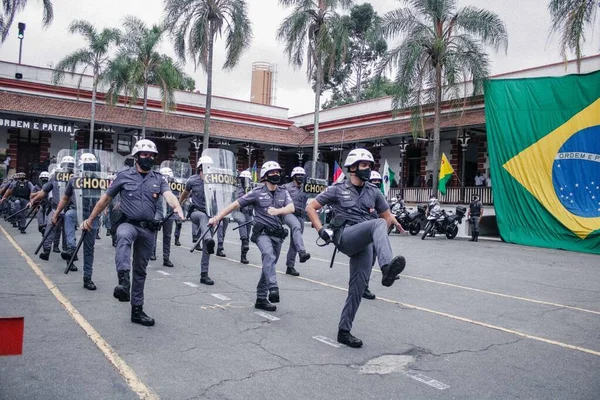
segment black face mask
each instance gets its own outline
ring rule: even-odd
[[[361,170],[362,169],[357,169],[356,174],[357,177],[364,182],[369,181],[371,174],[371,169],[369,168]]]
[[[281,180],[281,176],[279,175],[273,175],[271,176],[267,176],[267,182],[271,183],[272,184],[279,184]]]
[[[48,181],[48,179],[44,178],[42,180],[41,178],[41,183],[44,184],[46,184]]]
[[[370,182],[372,183],[379,188],[381,188],[382,184],[382,182],[378,182],[374,181],[376,182]]]
[[[25,180],[25,178],[19,178],[19,181],[24,182]]]
[[[303,183],[304,181],[305,176],[303,175],[296,175],[295,174],[294,179],[297,183]]]
[[[148,157],[144,158],[139,158],[137,161],[137,163],[143,171],[150,171],[154,165],[154,161],[152,158]]]

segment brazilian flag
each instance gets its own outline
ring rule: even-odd
[[[588,74],[524,79],[488,80],[485,85],[485,98],[486,120],[491,170],[493,178],[494,202],[500,234],[505,241],[520,244],[587,252],[600,254],[600,71]]]

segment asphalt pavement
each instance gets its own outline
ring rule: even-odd
[[[391,288],[383,287],[377,263],[369,285],[377,300],[363,300],[351,332],[365,343],[357,350],[336,343],[337,324],[346,295],[348,275],[347,257],[338,253],[334,267],[329,269],[332,247],[317,247],[315,231],[306,226],[305,242],[312,257],[307,263],[295,265],[301,277],[285,275],[286,240],[278,265],[281,301],[273,313],[258,312],[253,306],[260,272],[260,254],[253,244],[249,253],[250,265],[241,265],[238,233],[230,223],[225,245],[226,258],[211,257],[210,275],[215,281],[214,287],[199,283],[200,252],[190,253],[190,224],[185,222],[181,248],[172,246],[173,268],[162,267],[162,242],[147,271],[145,311],[157,321],[153,328],[130,323],[130,304],[118,302],[111,294],[117,281],[110,238],[103,234],[97,242],[93,280],[99,288],[93,293],[82,288],[82,260],[78,272],[63,273],[65,262],[54,252],[47,263],[33,253],[41,239],[34,222],[25,236],[1,220],[0,316],[25,316],[24,353],[20,356],[0,357],[0,399],[251,399],[255,398],[322,399],[599,399],[600,391],[600,256],[521,246],[491,241],[469,242],[465,240],[391,235],[393,251],[406,257],[408,266]]]

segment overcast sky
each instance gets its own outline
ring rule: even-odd
[[[85,44],[80,36],[69,34],[67,28],[72,19],[84,19],[90,21],[99,29],[106,27],[120,27],[125,15],[135,15],[150,24],[157,22],[162,18],[162,0],[54,0],[55,18],[53,24],[47,29],[41,28],[41,0],[30,0],[26,10],[18,16],[6,41],[0,48],[0,60],[18,62],[17,22],[25,22],[27,26],[23,46],[22,63],[40,66],[56,65],[61,58]],[[250,100],[251,64],[257,61],[267,61],[277,65],[276,100],[275,105],[288,108],[290,116],[314,110],[314,95],[306,79],[305,69],[292,69],[283,53],[283,45],[275,39],[275,33],[282,20],[290,11],[279,6],[277,0],[248,0],[250,18],[253,23],[254,38],[250,48],[243,55],[237,67],[230,71],[220,70],[224,60],[224,41],[217,39],[215,50],[215,66],[213,84],[213,94],[221,96]],[[557,37],[549,37],[550,20],[546,8],[548,0],[458,0],[459,6],[471,5],[486,8],[497,13],[506,24],[509,37],[508,53],[492,54],[492,75],[560,61]],[[403,5],[399,0],[370,0],[379,15]],[[205,93],[206,77],[202,70],[194,71],[193,63],[187,63],[184,69],[195,78],[197,88]],[[595,42],[589,42],[585,48],[585,56],[598,53],[600,35],[594,32]],[[169,38],[162,45],[162,51],[174,57]],[[358,5],[364,1],[355,1]]]

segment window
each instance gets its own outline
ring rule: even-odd
[[[100,150],[104,150],[104,143],[103,137],[96,137],[95,135],[94,139],[94,143],[93,148],[96,149]]]
[[[132,137],[128,135],[124,135],[120,134],[118,136],[117,148],[117,152],[122,155],[127,155],[131,153],[132,143]]]

